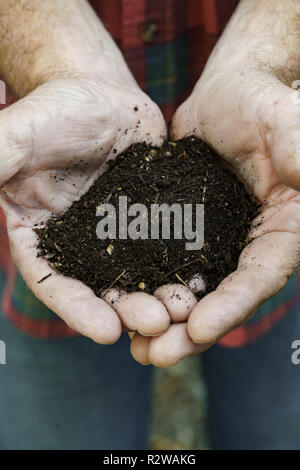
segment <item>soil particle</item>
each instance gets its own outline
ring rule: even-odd
[[[215,152],[202,141],[194,137],[190,137],[174,142],[166,142],[161,148],[150,147],[144,143],[136,143],[109,162],[107,172],[100,176],[87,192],[61,216],[50,218],[44,227],[34,229],[38,236],[38,256],[44,256],[55,270],[65,275],[82,281],[91,288],[99,296],[112,286],[121,288],[130,292],[138,290],[151,293],[162,284],[179,282],[185,285],[199,273],[204,279],[207,287],[205,294],[215,289],[222,280],[236,269],[239,255],[248,242],[248,234],[252,220],[258,211],[258,205],[249,197],[244,186],[233,173],[221,166]],[[97,239],[96,228],[100,218],[95,216],[97,207],[107,201],[115,207],[118,221],[119,196],[127,196],[128,204],[141,203],[150,209],[151,204],[204,204],[205,220],[204,245],[201,250],[185,250],[186,239],[172,239],[173,219],[171,225],[171,239]],[[204,296],[203,292],[199,292],[198,297]],[[192,217],[195,224],[195,210]],[[128,224],[133,219],[128,216]]]

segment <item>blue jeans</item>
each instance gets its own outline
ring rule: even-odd
[[[203,355],[205,372],[209,393],[209,421],[212,446],[217,449],[300,449],[300,401],[299,397],[300,383],[300,365],[294,365],[291,360],[292,351],[291,346],[293,340],[300,339],[300,323],[299,306],[295,306],[292,310],[263,337],[254,343],[237,349],[226,349],[217,345]]]
[[[49,340],[32,338],[18,331],[1,315],[0,320],[0,338],[6,342],[7,354],[6,365],[0,365],[0,449],[146,449],[148,444],[148,428],[151,400],[150,401],[152,368],[140,366],[129,356],[128,335],[124,335],[118,343],[112,346],[101,346],[83,337]]]
[[[0,337],[7,344],[7,365],[0,365],[0,449],[147,449],[151,404],[151,380],[153,368],[138,365],[129,355],[126,335],[114,346],[100,346],[83,337],[54,340],[42,340],[30,337],[18,331],[1,314],[0,319]],[[300,339],[300,319],[296,307],[265,336],[253,344],[237,349],[227,349],[217,345],[202,356],[209,393],[209,421],[212,446],[218,449],[300,449],[300,405],[298,397],[300,386],[300,367],[291,363],[291,344],[294,339]]]

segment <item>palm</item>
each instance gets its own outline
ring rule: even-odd
[[[49,212],[59,213],[66,209],[70,204],[100,171],[105,160],[137,140],[149,140],[150,130],[152,139],[158,144],[164,136],[164,124],[156,107],[145,95],[98,85],[86,81],[72,80],[63,80],[43,85],[25,99],[17,103],[19,115],[21,119],[20,127],[26,119],[26,126],[30,128],[28,138],[24,145],[24,150],[29,157],[18,173],[6,183],[5,188],[12,201],[22,207],[26,216],[31,215],[41,221],[40,210],[44,216],[49,216]]]
[[[282,180],[289,177],[289,168],[286,168],[282,179],[282,157],[293,149],[293,133],[289,128],[285,135],[282,121],[289,112],[294,111],[289,89],[271,76],[261,72],[249,72],[245,81],[242,72],[234,74],[227,71],[209,78],[205,75],[187,102],[178,110],[174,120],[173,132],[178,136],[193,133],[194,129],[222,155],[225,161],[247,185],[250,192],[262,203],[262,210],[251,232],[251,236],[254,240],[247,246],[240,257],[238,270],[223,282],[215,293],[210,294],[199,303],[197,313],[191,316],[189,328],[192,333],[197,323],[198,339],[202,342],[216,340],[219,336],[240,323],[253,314],[259,305],[282,287],[298,262],[298,251],[300,239],[300,194],[283,184]],[[212,309],[214,313],[214,321],[208,320]],[[300,117],[300,108],[295,113]],[[281,180],[277,175],[276,171],[280,174]]]
[[[300,255],[300,194],[290,187],[299,187],[299,176],[296,166],[298,125],[300,121],[300,107],[295,106],[291,97],[291,90],[272,76],[263,72],[247,70],[243,63],[240,69],[235,71],[222,68],[221,72],[207,68],[189,99],[177,110],[172,123],[173,139],[195,134],[204,139],[223,157],[223,162],[233,170],[262,205],[261,211],[251,230],[252,241],[241,254],[237,270],[224,280],[215,291],[204,297],[190,313],[187,324],[172,325],[168,332],[151,340],[135,335],[132,344],[132,352],[135,358],[142,363],[149,362],[159,366],[170,366],[189,354],[201,353],[219,339],[251,317],[261,304],[283,287],[299,261]]]
[[[165,136],[165,125],[158,108],[138,89],[131,91],[74,79],[50,82],[37,89],[25,98],[3,112],[1,117],[15,126],[18,118],[16,142],[17,151],[20,155],[17,159],[18,171],[12,170],[15,174],[5,182],[2,201],[6,213],[9,237],[13,256],[25,279],[36,295],[53,310],[57,312],[71,327],[100,342],[112,342],[119,337],[121,325],[119,319],[110,306],[100,299],[96,298],[88,288],[78,281],[63,277],[50,269],[46,260],[37,257],[35,234],[32,229],[34,224],[44,221],[53,213],[58,214],[66,210],[74,200],[80,196],[97,176],[104,170],[104,164],[106,160],[136,141],[150,141],[159,145]],[[150,302],[150,309],[155,300],[154,317],[159,315],[163,309],[163,329],[167,328],[169,321],[163,305],[148,295],[144,303]],[[49,273],[52,275],[44,283],[37,282]],[[156,332],[155,324],[150,329],[149,334]],[[127,319],[121,319],[124,327]]]

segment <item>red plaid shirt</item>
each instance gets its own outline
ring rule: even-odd
[[[117,43],[123,54],[130,69],[138,82],[148,95],[159,104],[167,120],[171,117],[178,104],[186,98],[197,81],[211,51],[216,41],[231,15],[238,0],[112,0],[108,2],[104,0],[90,0],[90,2]]]
[[[186,98],[195,84],[217,39],[235,7],[236,0],[109,0],[90,0],[91,4],[121,49],[132,72],[142,88],[159,104],[168,121],[178,104]],[[2,310],[14,325],[24,332],[40,337],[59,337],[76,334],[36,299],[28,289],[15,267],[10,257],[3,213],[0,212],[0,292]],[[283,297],[277,296],[266,304],[259,312],[254,321],[236,330],[221,341],[223,345],[237,347],[255,340],[263,334],[300,300],[297,278],[293,278],[286,289]],[[8,95],[7,104],[13,102],[14,98]]]

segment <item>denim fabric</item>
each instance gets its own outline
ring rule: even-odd
[[[300,323],[299,306],[295,305],[288,314],[265,335],[254,343],[235,349],[225,348],[219,345],[206,352],[203,356],[205,373],[209,392],[209,419],[212,442],[212,446],[217,449],[300,449],[300,402],[299,398],[300,382],[300,365],[294,365],[291,360],[292,351],[291,344],[296,339],[300,339]]]
[[[24,334],[13,327],[1,313],[0,320],[0,339],[6,342],[7,365],[0,365],[0,449],[148,449],[148,427],[151,403],[151,382],[152,368],[138,365],[129,354],[129,347],[127,335],[123,335],[119,342],[112,346],[101,346],[83,337],[56,339],[38,339]]]

